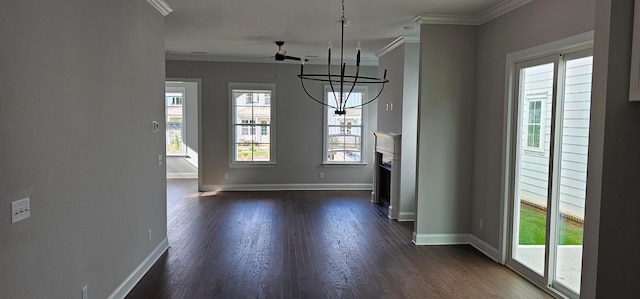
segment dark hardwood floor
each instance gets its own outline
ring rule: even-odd
[[[356,191],[299,191],[198,193],[196,180],[190,179],[168,180],[168,235],[170,247],[126,298],[550,298],[547,294],[505,267],[494,262],[469,246],[416,246],[411,243],[413,223],[389,220],[382,208],[370,202],[370,192]]]

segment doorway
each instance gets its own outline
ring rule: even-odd
[[[586,49],[517,62],[515,66],[513,118],[511,125],[512,139],[511,154],[513,158],[510,181],[509,210],[509,240],[507,265],[540,286],[573,298],[579,297],[582,259],[582,244],[585,198],[592,70],[592,50]]]
[[[167,160],[166,164],[167,178],[199,178],[199,110],[200,84],[199,80],[193,79],[176,79],[165,81],[165,109],[166,143],[166,152]]]

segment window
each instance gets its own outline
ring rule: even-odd
[[[166,152],[167,156],[182,156],[186,155],[185,136],[184,119],[185,113],[185,107],[184,102],[185,92],[185,88],[167,87],[165,93],[165,106],[166,128]]]
[[[527,128],[527,147],[540,148],[541,134],[541,111],[542,101],[538,100],[530,100],[529,103],[528,121]]]
[[[544,144],[545,140],[543,135],[545,130],[545,105],[549,93],[545,92],[538,93],[526,94],[525,111],[525,136],[526,140],[524,140],[525,148],[529,150],[533,150],[544,151]]]
[[[364,107],[347,108],[345,115],[335,115],[335,108],[325,107],[325,137],[324,143],[325,153],[324,162],[328,164],[358,164],[363,163],[362,156],[362,150],[364,123],[365,118]],[[367,88],[356,86],[347,100],[347,107],[351,107],[363,104],[363,100],[367,95]],[[328,85],[325,89],[325,101],[330,104],[335,105],[336,96]],[[343,96],[348,96],[348,92],[345,92]]]
[[[275,84],[252,84],[230,83],[231,107],[231,125],[232,131],[231,136],[232,140],[231,145],[231,162],[237,164],[271,164],[275,163],[275,144],[274,131],[275,115],[274,111],[275,95]]]
[[[507,55],[508,65],[514,70],[508,74],[508,89],[513,88],[513,93],[508,95],[511,122],[509,126],[512,135],[505,135],[511,157],[502,161],[509,165],[504,180],[508,216],[504,223],[508,226],[506,264],[539,286],[570,298],[578,298],[581,286],[581,261],[585,215],[586,191],[588,172],[589,126],[591,99],[593,60],[590,43],[572,49],[568,43],[556,50],[546,47],[535,47],[536,51],[544,49],[545,56],[533,57],[531,49]],[[564,41],[551,43],[555,46],[576,41],[573,37]]]

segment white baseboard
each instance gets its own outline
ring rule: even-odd
[[[134,270],[107,298],[110,299],[116,299],[125,298],[128,294],[142,278],[158,259],[168,248],[168,239],[166,238],[160,242],[160,243]]]
[[[503,264],[502,260],[501,255],[498,249],[492,246],[480,239],[474,235],[469,235],[470,237],[470,245],[471,245],[479,251],[481,252],[498,263]]]
[[[397,220],[398,218],[399,211],[398,210],[393,208],[393,206],[389,205],[388,208],[388,218],[391,219]]]
[[[470,244],[470,239],[469,234],[416,234],[414,231],[413,240],[414,245],[451,245],[466,244]]]
[[[472,234],[416,234],[414,231],[413,238],[413,243],[416,245],[459,245],[466,244],[472,246],[482,253],[496,262],[502,264],[500,251]]]
[[[397,220],[400,221],[415,221],[415,212],[399,212]]]
[[[342,190],[364,190],[369,191],[373,189],[373,184],[236,184],[234,185],[203,185],[201,191],[279,191],[286,190],[290,191],[299,190]]]
[[[167,176],[165,176],[169,179],[178,178],[198,178],[198,173],[167,173]]]

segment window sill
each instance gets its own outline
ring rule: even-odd
[[[254,162],[250,163],[246,163],[230,162],[229,165],[230,168],[271,168],[276,167],[276,162],[266,162],[258,163]]]

